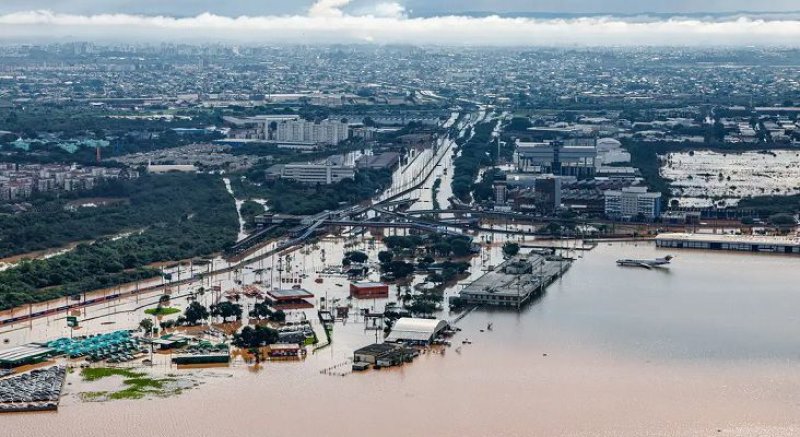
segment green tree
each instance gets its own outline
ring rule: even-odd
[[[268,345],[277,342],[279,337],[277,331],[271,328],[259,325],[254,328],[249,326],[244,327],[239,333],[234,334],[233,344],[241,348],[255,348]]]
[[[517,243],[511,242],[506,242],[503,246],[502,248],[504,255],[508,257],[512,257],[518,254],[520,249],[520,247]]]
[[[210,314],[206,307],[196,301],[191,303],[186,309],[184,315],[187,323],[191,325],[196,325],[199,321],[209,319]]]
[[[149,318],[145,318],[140,321],[139,325],[140,329],[144,331],[147,335],[151,335],[154,325],[153,321]]]
[[[367,261],[369,257],[366,253],[359,251],[351,251],[345,253],[345,258],[350,260],[351,262],[356,263],[363,263]]]
[[[215,317],[222,317],[223,321],[227,320],[229,318],[234,317],[238,320],[240,320],[242,316],[243,311],[241,305],[230,303],[232,302],[220,302],[219,304],[211,305],[210,310],[211,308],[210,314]]]
[[[392,261],[394,254],[390,251],[380,251],[378,254],[378,260],[382,263],[387,263]]]
[[[463,257],[469,255],[471,250],[471,245],[469,240],[462,238],[457,238],[452,240],[450,244],[453,255],[459,257]]]
[[[160,307],[168,305],[170,301],[170,296],[166,294],[159,296],[158,306]]]
[[[775,214],[769,217],[769,223],[775,226],[793,226],[797,224],[797,221],[793,215],[784,213],[778,213],[780,214]]]

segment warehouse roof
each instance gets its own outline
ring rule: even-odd
[[[405,318],[399,318],[395,324],[386,340],[389,341],[401,341],[405,340],[412,341],[429,341],[437,334],[449,325],[445,320],[437,319]]]
[[[23,363],[29,360],[36,359],[45,355],[56,352],[54,349],[31,344],[23,345],[14,347],[0,351],[0,363],[9,364]]]

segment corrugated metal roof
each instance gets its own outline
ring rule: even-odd
[[[42,355],[54,352],[52,348],[41,347],[37,345],[22,345],[0,351],[0,362],[15,362],[27,359],[38,357]]]

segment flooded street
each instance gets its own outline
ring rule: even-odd
[[[648,243],[601,245],[584,255],[562,279],[551,286],[544,297],[521,312],[478,309],[459,322],[460,332],[443,354],[429,353],[403,367],[343,376],[322,375],[319,371],[344,362],[353,350],[374,341],[374,331],[366,331],[360,318],[335,325],[332,345],[299,362],[268,362],[256,370],[237,360],[230,368],[168,371],[177,373],[190,372],[204,380],[200,387],[166,399],[85,403],[74,397],[81,381],[72,374],[58,413],[6,415],[0,419],[10,436],[56,435],[121,436],[187,434],[200,436],[229,434],[250,435],[286,435],[290,433],[340,436],[366,432],[399,437],[413,433],[450,436],[617,435],[796,435],[800,430],[800,327],[798,283],[800,259],[768,255],[758,256],[681,250],[669,271],[616,267],[613,262],[620,257],[648,258],[667,254]],[[326,239],[306,255],[298,251],[293,254],[295,269],[339,262],[342,239]],[[306,284],[318,297],[325,292],[329,299],[346,296],[346,281],[327,277],[323,284]],[[473,274],[478,274],[483,260],[494,258],[493,253],[473,259]],[[326,263],[311,255],[326,248]],[[359,305],[381,305],[381,300],[359,301]],[[480,333],[491,321],[493,330]],[[369,242],[358,247],[370,251]],[[474,343],[461,346],[465,338]]]
[[[795,195],[800,187],[800,154],[794,151],[772,151],[736,153],[722,153],[707,151],[698,151],[690,153],[671,153],[662,157],[664,165],[660,170],[662,177],[672,181],[673,192],[682,207],[708,207],[713,205],[730,206],[738,204],[739,200],[746,197],[770,195]]]
[[[227,191],[234,198],[238,219],[239,225],[239,229],[237,237],[237,242],[242,240],[246,238],[248,234],[245,231],[245,222],[242,216],[241,211],[242,206],[244,201],[236,198],[234,192],[232,188],[230,179],[226,177],[223,181]]]

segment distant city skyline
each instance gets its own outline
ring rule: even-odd
[[[49,0],[11,0],[0,3],[0,42],[70,41],[79,40],[146,42],[164,41],[250,43],[351,43],[469,45],[570,45],[585,46],[612,45],[771,45],[800,46],[800,0],[773,1],[768,5],[746,0],[656,1],[608,0],[601,3],[586,0],[540,1],[441,0],[434,3],[418,0],[381,1],[377,0],[327,0],[288,2],[274,0],[229,2],[180,0],[167,2],[160,1],[82,0],[64,2]]]

